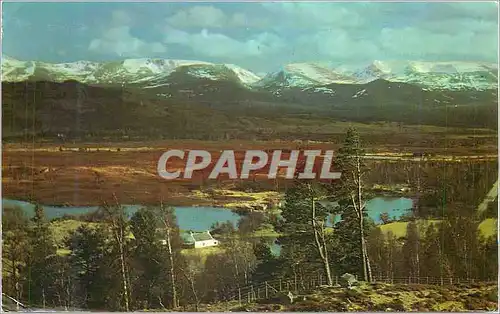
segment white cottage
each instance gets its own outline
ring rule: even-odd
[[[199,248],[215,246],[219,245],[219,241],[213,238],[209,231],[204,232],[189,232],[189,234],[187,234],[183,235],[184,244],[187,246],[194,248]]]

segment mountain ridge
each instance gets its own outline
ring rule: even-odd
[[[268,73],[263,77],[235,64],[220,64],[194,60],[187,60],[148,58],[127,59],[108,62],[78,61],[58,64],[38,61],[21,61],[8,56],[2,56],[2,81],[10,82],[29,81],[47,81],[62,82],[66,80],[73,80],[92,85],[134,85],[138,87],[147,87],[172,83],[172,75],[179,72],[196,79],[208,79],[214,81],[224,81],[229,79],[250,89],[266,89],[278,93],[283,89],[319,87],[330,84],[365,84],[378,79],[382,79],[393,82],[410,83],[427,89],[456,90],[470,89],[475,90],[497,89],[498,83],[497,73],[498,69],[496,64],[483,62],[447,61],[434,62],[424,61],[385,61],[375,60],[367,65],[350,66],[346,65],[335,66],[329,63],[307,62],[286,64],[277,71]]]

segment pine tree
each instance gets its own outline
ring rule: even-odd
[[[108,254],[107,245],[109,241],[109,235],[103,227],[95,228],[91,228],[85,225],[81,225],[71,234],[66,242],[68,247],[71,251],[70,259],[72,290],[74,295],[72,303],[78,307],[93,309],[101,309],[106,308],[106,303],[112,291],[112,286],[108,276],[110,269],[107,258]]]
[[[49,223],[46,219],[43,208],[37,204],[35,207],[35,214],[32,219],[33,225],[30,234],[30,245],[32,249],[29,259],[28,277],[28,297],[29,303],[43,306],[45,308],[52,299],[53,295],[51,292],[53,282],[54,262],[56,255],[56,247],[54,243],[53,235],[49,227]]]
[[[170,232],[169,237],[163,221],[158,219],[162,213],[159,208],[149,207],[141,209],[134,214],[131,219],[131,229],[134,236],[133,263],[134,267],[132,272],[134,279],[132,283],[135,303],[141,308],[164,308],[165,292],[170,290],[170,295],[173,299],[175,284],[175,276],[178,271],[174,269],[174,281],[172,281],[172,267],[181,266],[183,262],[179,253],[180,247],[180,240],[176,223],[173,211],[164,210],[163,214],[167,214],[167,222]],[[168,244],[170,240],[170,251]]]
[[[427,226],[421,247],[422,249],[421,268],[422,270],[421,275],[426,275],[424,276],[439,278],[444,276],[446,262],[441,239],[442,239],[442,235],[440,234],[440,230],[433,223]]]
[[[120,275],[121,297],[121,307],[128,312],[131,308],[130,304],[131,294],[130,287],[128,258],[130,237],[129,236],[129,222],[123,206],[119,204],[119,203],[115,196],[115,205],[104,204],[103,209],[106,214],[106,223],[108,223],[110,228],[112,240],[110,244],[112,252],[117,258],[119,264],[118,269]]]
[[[2,247],[2,291],[18,300],[24,300],[23,289],[23,284],[26,279],[26,265],[28,260],[30,247],[28,232],[28,225],[29,221],[20,207],[8,207],[3,208],[2,219],[2,236],[3,240]]]
[[[333,186],[335,195],[339,198],[338,201],[342,211],[352,211],[355,215],[346,214],[345,217],[351,219],[355,219],[357,222],[359,250],[360,250],[363,279],[368,282],[372,280],[370,261],[367,250],[366,239],[365,221],[366,213],[366,198],[364,184],[364,178],[367,172],[367,168],[363,159],[364,153],[358,132],[353,128],[348,128],[346,136],[343,145],[339,150],[336,160],[337,170],[341,172],[341,179]]]
[[[359,274],[363,274],[363,258],[359,240],[361,236],[359,225],[358,226],[359,220],[354,211],[350,210],[345,210],[340,216],[340,220],[334,224],[334,228],[333,237],[334,241],[333,256],[332,260],[335,261],[337,272],[341,274],[346,273]],[[365,216],[363,220],[363,230],[368,234],[370,234],[375,226],[373,221],[364,213]]]
[[[372,273],[379,278],[385,277],[386,272],[388,263],[387,256],[387,245],[385,237],[382,231],[379,227],[374,227],[371,231],[367,239],[368,255],[369,253],[372,269]]]
[[[410,221],[407,226],[406,239],[403,245],[402,250],[405,262],[405,267],[410,277],[416,278],[420,278],[420,238],[418,229],[415,221]]]
[[[327,216],[334,210],[329,206],[325,205],[324,201],[328,195],[323,186],[309,182],[296,182],[295,186],[288,189],[285,196],[285,205],[282,211],[282,215],[284,222],[282,225],[284,233],[293,234],[302,233],[301,237],[306,237],[311,240],[315,251],[315,255],[319,257],[325,274],[328,285],[333,285],[330,261],[330,254],[328,249],[329,241],[326,229]]]

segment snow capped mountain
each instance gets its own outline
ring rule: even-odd
[[[46,80],[58,82],[73,80],[88,84],[121,85],[132,85],[144,88],[175,84],[180,81],[191,80],[231,81],[249,88],[272,90],[276,92],[283,89],[292,88],[308,89],[315,88],[320,91],[322,86],[334,83],[341,84],[365,84],[378,79],[394,82],[410,83],[428,89],[441,89],[452,90],[471,89],[475,90],[496,89],[498,84],[496,64],[480,62],[438,62],[416,61],[384,61],[376,60],[366,65],[343,64],[335,66],[331,63],[294,63],[283,66],[279,71],[266,74],[261,73],[257,74],[233,64],[216,64],[202,61],[190,60],[156,59],[144,58],[107,62],[99,62],[81,61],[57,64],[35,61],[21,61],[4,55],[2,62],[2,81]]]
[[[88,84],[139,85],[145,88],[151,84],[168,83],[170,76],[176,72],[181,72],[196,78],[214,80],[233,79],[244,85],[253,84],[261,78],[247,70],[232,64],[215,64],[202,61],[140,58],[142,59],[127,59],[120,61],[97,63],[99,62],[80,61],[69,63],[54,64],[50,63],[33,61],[21,61],[4,56],[2,62],[2,81],[46,80],[60,82],[74,80]]]
[[[432,89],[448,89],[452,90],[469,89],[473,89],[480,90],[497,88],[498,83],[497,78],[497,68],[496,64],[472,62],[438,62],[416,61],[375,61],[362,69],[351,74],[360,82],[367,82],[379,79],[384,79],[388,81],[410,83],[420,85]]]
[[[285,65],[280,71],[266,75],[263,79],[255,84],[257,87],[276,88],[281,88],[298,87],[303,88],[315,86],[325,85],[333,83],[340,83],[351,84],[358,83],[350,76],[337,72],[325,65],[317,63],[295,63],[291,64]]]
[[[382,61],[376,60],[372,62],[372,63],[365,67],[356,71],[352,75],[360,82],[364,82],[366,83],[378,79],[387,79],[393,76],[398,75],[404,73],[404,69],[406,65],[405,62],[397,61],[389,62],[391,61]]]
[[[34,73],[35,67],[35,63],[30,61],[21,61],[5,56],[4,56],[2,60],[2,81],[20,81],[27,80]]]

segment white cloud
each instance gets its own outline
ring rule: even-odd
[[[249,57],[258,57],[263,55],[275,53],[281,49],[283,44],[282,40],[275,35],[268,33],[261,33],[242,41],[239,41],[221,33],[212,33],[205,29],[198,33],[190,33],[169,27],[164,30],[165,35],[164,42],[168,44],[178,44],[188,47],[197,53],[210,57],[233,59],[239,59]]]
[[[227,24],[227,18],[224,12],[221,10],[212,6],[195,6],[185,10],[180,10],[176,12],[172,17],[167,18],[167,22],[172,25],[178,27],[187,27],[192,26],[220,28]]]
[[[428,18],[437,20],[458,18],[471,19],[479,19],[491,21],[498,21],[498,3],[493,1],[486,2],[472,1],[470,2],[441,3],[438,5],[428,4],[430,8]]]
[[[131,25],[139,22],[124,11],[113,12],[107,29],[90,42],[89,50],[101,53],[111,53],[123,56],[145,56],[167,52],[182,56],[187,50],[189,55],[202,60],[217,58],[222,62],[231,61],[240,64],[271,64],[275,66],[288,62],[327,61],[340,62],[364,61],[376,59],[419,59],[423,60],[442,59],[461,59],[496,60],[498,48],[496,6],[466,3],[348,3],[265,2],[245,11],[226,11],[215,5],[194,5],[175,12],[153,28],[161,31],[162,42],[148,42],[131,32]]]
[[[498,54],[498,43],[496,38],[485,34],[478,34],[473,31],[465,29],[453,34],[439,33],[411,27],[396,29],[386,29],[382,30],[380,38],[380,43],[383,48],[388,54],[407,58],[416,57],[425,58],[431,56],[449,56],[449,58],[466,58],[472,56],[479,58],[490,59]]]
[[[302,49],[314,50],[321,56],[336,61],[340,60],[359,59],[372,59],[380,53],[379,48],[374,41],[363,39],[357,39],[351,36],[350,33],[342,29],[337,28],[318,32],[313,35],[302,36],[298,41],[297,47],[302,47]]]
[[[112,13],[112,18],[111,20],[112,24],[117,25],[129,25],[132,21],[132,17],[126,11],[120,10],[114,10]]]
[[[208,6],[196,6],[183,10],[179,10],[174,14],[166,19],[166,22],[170,25],[177,28],[189,27],[212,28],[241,27],[253,27],[257,26],[261,27],[268,24],[268,20],[261,17],[251,17],[243,13],[239,12],[231,14],[227,14],[222,10],[213,6]]]
[[[100,54],[114,54],[123,57],[143,57],[166,52],[166,48],[161,42],[147,42],[139,38],[132,35],[130,30],[130,26],[128,26],[132,21],[131,17],[124,11],[113,11],[109,28],[103,31],[100,37],[92,39],[88,47],[88,50]]]
[[[365,6],[362,3],[353,5],[354,4],[334,3],[328,3],[324,2],[318,3],[296,2],[264,2],[260,5],[271,13],[278,22],[278,27],[289,27],[303,29],[320,28],[340,26],[344,28],[361,26],[364,22],[364,18],[353,8]]]
[[[301,61],[320,59],[327,61],[337,61],[385,59],[461,59],[496,60],[498,49],[498,26],[496,6],[491,3],[476,4],[472,3],[435,4],[431,3],[420,4],[402,3],[310,3],[285,2],[281,3],[261,3],[264,8],[276,15],[276,20],[282,31],[301,29],[302,35],[288,43]]]

